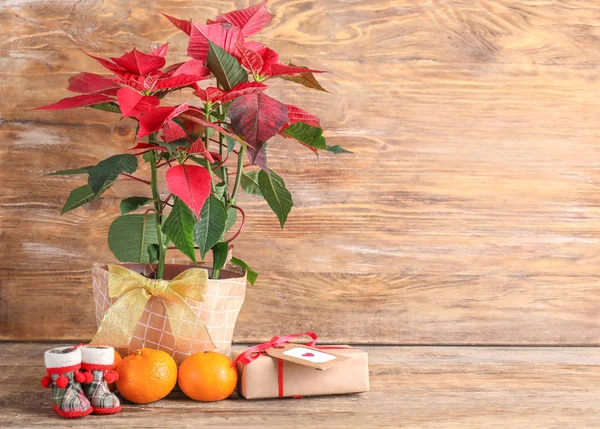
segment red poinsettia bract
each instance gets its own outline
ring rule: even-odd
[[[133,197],[125,199],[121,205],[122,214],[118,221],[140,231],[142,246],[121,246],[121,240],[109,230],[109,247],[122,262],[157,262],[160,277],[166,250],[173,244],[195,262],[194,247],[198,248],[202,258],[209,249],[213,251],[216,277],[225,260],[221,253],[229,249],[227,233],[241,216],[240,228],[229,240],[238,236],[245,222],[245,214],[236,201],[239,189],[264,197],[283,225],[292,206],[292,198],[283,181],[267,164],[267,145],[276,134],[296,141],[315,152],[322,150],[338,153],[347,152],[338,146],[327,146],[318,118],[299,107],[281,102],[266,94],[271,79],[279,78],[324,91],[313,74],[323,72],[281,61],[279,54],[265,45],[250,38],[270,23],[273,17],[264,1],[245,9],[224,13],[203,23],[162,14],[176,27],[188,36],[187,61],[167,65],[168,44],[163,44],[146,53],[134,48],[120,56],[105,58],[86,53],[107,70],[108,74],[82,72],[70,78],[67,90],[76,94],[35,110],[55,110],[86,107],[117,113],[136,122],[138,142],[124,154],[112,156],[93,167],[62,171],[54,174],[88,174],[88,184],[74,190],[65,205],[63,213],[78,207],[104,194],[119,176],[149,184],[153,197]],[[168,104],[168,94],[188,88],[198,104]],[[138,166],[138,158],[151,164],[152,176],[150,182],[133,176]],[[166,169],[166,181],[170,194],[164,198],[159,195],[156,173],[162,168]],[[245,171],[245,156],[259,171]],[[157,228],[155,234],[146,235],[149,224]],[[249,269],[243,261],[233,258],[234,263]],[[130,212],[144,209],[143,217]],[[228,163],[229,158],[237,158],[237,162]],[[205,80],[211,80],[207,85],[198,85]],[[162,212],[172,206],[169,215]],[[154,216],[150,224],[147,216]]]

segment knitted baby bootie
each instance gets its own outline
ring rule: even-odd
[[[86,345],[81,348],[82,356],[81,373],[85,379],[83,385],[83,389],[86,396],[92,405],[94,414],[113,414],[121,411],[121,405],[118,397],[109,390],[107,383],[112,383],[118,379],[118,373],[112,370],[114,359],[114,347]]]
[[[73,418],[82,417],[91,413],[92,409],[91,404],[84,394],[80,384],[82,377],[79,372],[81,361],[81,350],[73,345],[69,347],[60,347],[45,352],[44,357],[46,367],[48,375],[42,379],[42,386],[47,387],[52,386],[53,402],[53,409],[61,416],[67,418]]]

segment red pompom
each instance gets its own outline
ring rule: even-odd
[[[67,377],[63,375],[60,375],[56,380],[56,386],[60,388],[66,388],[68,384],[68,380],[69,381]]]
[[[41,385],[45,388],[49,387],[51,384],[51,380],[50,376],[47,375],[42,378]]]
[[[117,377],[116,373],[113,371],[109,371],[105,374],[104,379],[107,383],[112,383],[116,381]]]
[[[76,372],[75,376],[75,380],[79,383],[83,383],[84,382],[86,378],[84,373],[80,372]]]
[[[91,372],[86,372],[85,375],[85,379],[84,383],[88,384],[92,382],[94,378]]]

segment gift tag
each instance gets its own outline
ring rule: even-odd
[[[269,356],[276,358],[311,367],[320,370],[324,370],[349,359],[348,357],[337,354],[331,349],[319,349],[303,345],[297,344],[286,343],[267,349],[266,352]]]

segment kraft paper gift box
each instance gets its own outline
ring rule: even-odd
[[[328,395],[365,392],[369,390],[368,356],[366,352],[349,346],[324,346],[310,347],[298,344],[288,344],[283,347],[267,349],[254,360],[246,364],[238,363],[239,381],[238,389],[240,394],[247,399],[273,398],[282,397]],[[322,361],[330,358],[319,359],[322,354],[335,356],[333,360]],[[232,358],[236,359],[244,350],[232,352]],[[301,357],[308,354],[310,360]],[[296,352],[290,352],[293,348]]]

